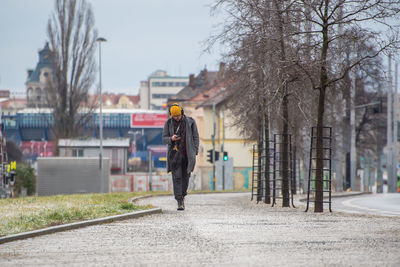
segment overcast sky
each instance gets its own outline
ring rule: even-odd
[[[104,91],[137,94],[141,79],[145,81],[151,73],[158,69],[166,70],[171,76],[187,76],[191,73],[197,73],[206,66],[208,70],[217,70],[220,52],[215,49],[211,54],[201,52],[205,48],[203,43],[215,30],[215,26],[221,18],[210,17],[210,6],[215,0],[89,0],[92,6],[96,20],[95,24],[100,36],[106,38],[107,42],[102,44],[102,82]],[[25,92],[26,70],[35,68],[38,61],[38,50],[43,47],[47,39],[46,28],[49,17],[54,8],[54,0],[0,0],[0,89],[7,89],[13,92]],[[99,55],[96,51],[96,60]]]

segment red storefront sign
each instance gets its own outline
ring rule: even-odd
[[[20,148],[25,157],[39,157],[37,156],[44,157],[50,157],[54,156],[54,142],[52,141],[22,141],[20,145]]]
[[[139,114],[132,114],[131,117],[131,128],[163,128],[164,124],[167,119],[167,114],[155,114],[141,113]]]

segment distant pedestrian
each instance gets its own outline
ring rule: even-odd
[[[165,123],[162,136],[163,142],[168,145],[167,164],[167,172],[172,172],[174,196],[178,204],[178,210],[185,210],[184,199],[186,195],[189,182],[190,174],[193,170],[196,162],[196,155],[198,154],[199,142],[199,137],[196,123],[194,119],[184,115],[184,111],[180,105],[175,102],[169,109],[170,118]]]

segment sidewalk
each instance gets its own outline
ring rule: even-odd
[[[332,192],[332,199],[336,198],[349,197],[357,196],[365,194],[369,194],[370,193],[358,192]],[[293,200],[296,207],[298,206],[302,206],[306,207],[307,203],[307,194],[296,194],[293,196]],[[314,205],[313,204],[312,200],[314,200],[314,195],[312,194],[310,194],[310,204]],[[324,193],[324,199],[328,199],[329,195],[326,193]]]
[[[250,201],[250,193],[235,193],[188,195],[186,201],[186,210],[182,212],[176,211],[176,202],[172,196],[160,196],[140,200],[138,204],[151,204],[162,209],[163,214],[155,214],[137,219],[93,226],[4,244],[0,245],[0,266],[28,265],[32,266],[41,265],[80,266],[85,265],[104,266],[108,265],[129,266],[219,266],[223,265],[232,266],[333,266],[399,266],[400,262],[398,247],[400,240],[400,218],[387,218],[372,216],[361,216],[331,212],[317,213],[309,212],[305,213],[303,208],[283,208]]]

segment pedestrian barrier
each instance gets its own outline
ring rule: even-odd
[[[262,169],[262,162],[263,152],[261,148],[260,150],[258,145],[253,145],[253,149],[252,170],[252,187],[251,202],[256,195],[257,203],[262,200],[263,194],[263,190],[264,186],[263,185],[265,181],[262,177],[263,172]],[[254,178],[257,176],[257,179]]]
[[[332,213],[331,205],[332,193],[331,187],[332,183],[331,177],[332,171],[332,164],[331,160],[332,156],[332,127],[322,127],[321,136],[319,137],[316,130],[320,127],[312,127],[311,136],[310,149],[309,172],[308,183],[307,202],[307,206],[305,212],[307,212],[309,208],[309,203],[312,202],[316,203],[321,201],[316,199],[314,196],[314,200],[310,200],[310,193],[312,192],[316,193],[320,192],[322,196],[322,203],[326,203],[329,204],[329,209]],[[314,173],[317,169],[317,160],[322,161],[322,177],[318,178]],[[328,201],[324,201],[323,198],[324,193],[328,193]],[[318,148],[316,143],[319,139],[322,143],[322,147]],[[322,190],[317,188],[316,183],[319,183],[322,182]],[[318,151],[323,155],[318,155]]]
[[[267,148],[262,145],[253,145],[252,178],[252,191],[251,200],[253,200],[255,196],[258,204],[264,197],[264,203],[269,204],[271,203],[271,195],[272,197],[272,206],[276,205],[276,199],[280,198],[288,202],[291,200],[292,207],[294,207],[293,194],[296,193],[294,168],[295,164],[294,155],[292,152],[291,134],[275,134],[274,139],[269,141],[268,151],[267,153]]]
[[[264,203],[270,204],[271,198],[271,186],[272,180],[270,179],[273,174],[273,147],[269,146],[269,153],[266,152],[267,148],[260,149],[257,145],[253,145],[253,152],[252,175],[252,194],[251,199],[252,201],[255,195],[257,199],[257,204],[264,196]],[[270,141],[270,144],[273,144],[273,141]],[[267,159],[269,160],[267,165]],[[257,177],[257,179],[254,178]]]
[[[266,170],[266,186],[264,203],[269,204],[271,203],[271,190],[273,181],[274,169],[273,170],[274,164],[274,155],[275,157],[274,148],[274,142],[275,141],[271,140],[268,142],[270,143],[269,148],[269,159],[268,164],[265,164],[266,167],[268,167],[268,170]]]

